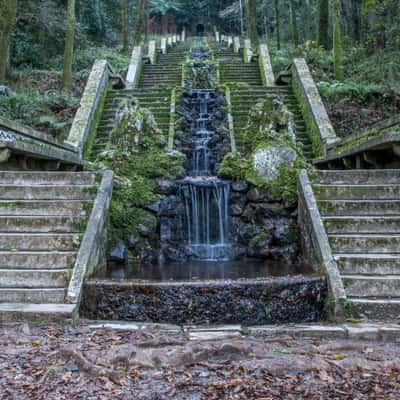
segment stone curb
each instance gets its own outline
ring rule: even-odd
[[[175,332],[182,332],[188,335],[190,340],[209,340],[238,337],[243,336],[255,336],[274,337],[291,336],[295,338],[347,339],[359,340],[382,341],[393,341],[400,342],[400,325],[392,324],[376,324],[370,323],[350,324],[328,325],[306,324],[255,326],[248,327],[240,325],[196,326],[185,325],[183,326],[168,324],[161,324],[109,321],[90,321],[89,327],[93,329],[138,330],[143,329],[148,329]]]

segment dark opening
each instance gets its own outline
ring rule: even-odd
[[[204,34],[205,28],[203,24],[198,24],[196,28],[196,32],[198,36],[202,36]]]

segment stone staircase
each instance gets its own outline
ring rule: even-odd
[[[248,64],[244,63],[241,55],[233,52],[232,48],[228,49],[225,44],[218,44],[214,43],[213,48],[216,58],[220,64],[220,77],[221,83],[232,83],[231,93],[232,109],[236,144],[239,152],[244,145],[243,131],[246,126],[250,109],[267,94],[275,94],[281,96],[288,109],[294,114],[296,140],[301,146],[305,157],[310,160],[314,157],[311,142],[302,113],[296,98],[293,93],[291,88],[282,86],[270,87],[263,86],[259,65],[257,59]]]
[[[182,64],[186,56],[187,51],[190,45],[190,39],[185,42],[179,44],[173,48],[166,54],[159,54],[157,64],[153,65],[149,64],[144,64],[139,84],[137,88],[128,90],[109,90],[105,101],[101,118],[97,130],[96,137],[91,152],[91,159],[95,159],[98,154],[104,150],[109,140],[110,134],[115,124],[114,121],[117,108],[122,99],[132,97],[138,99],[141,106],[147,108],[152,112],[159,127],[166,136],[169,130],[170,118],[171,96],[173,88],[181,86],[182,80]]]
[[[360,170],[344,171],[317,171],[313,181],[313,189],[328,237],[332,252],[338,266],[347,296],[351,303],[353,311],[370,319],[400,319],[400,170]]]
[[[7,172],[1,171],[0,177],[0,310],[13,309],[12,305],[46,304],[63,304],[75,261],[97,191],[96,174],[87,172]]]

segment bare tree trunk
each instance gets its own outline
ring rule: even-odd
[[[318,46],[322,46],[326,49],[330,49],[329,36],[329,0],[318,0],[318,15],[317,38],[317,42]]]
[[[333,26],[333,44],[334,66],[334,73],[335,79],[339,81],[343,81],[344,77],[343,64],[343,54],[341,32],[341,15],[340,0],[333,0],[332,12]]]
[[[17,7],[17,0],[0,0],[0,82],[4,82],[6,77],[9,58],[10,34],[11,33],[15,23]]]
[[[148,41],[150,33],[150,0],[146,0],[145,23],[145,40]]]
[[[75,0],[68,0],[67,11],[67,24],[65,44],[64,59],[64,65],[62,78],[61,89],[67,90],[71,88],[72,84],[72,67],[74,46],[75,26]]]
[[[120,3],[121,11],[121,15],[122,35],[122,40],[123,50],[122,48],[123,53],[127,53],[128,52],[129,44],[129,38],[128,17],[128,4],[127,0],[121,0],[121,5]]]
[[[296,9],[294,4],[294,0],[290,0],[290,6],[291,22],[292,38],[294,46],[297,47],[300,43],[299,35],[298,30],[297,24]]]
[[[256,46],[259,42],[259,36],[257,26],[257,0],[245,0],[246,26],[247,36],[251,39],[252,45]]]
[[[142,36],[143,25],[144,15],[145,1],[147,0],[138,0],[136,12],[135,28],[133,41],[135,46],[137,46],[141,44]]]
[[[280,28],[280,15],[279,0],[274,0],[275,11],[276,21],[276,34],[277,44],[277,48],[279,51],[281,47]]]

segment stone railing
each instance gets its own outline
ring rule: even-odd
[[[236,36],[235,38],[234,36],[233,43],[233,47],[234,53],[239,53],[241,48],[240,39],[240,37]]]
[[[243,59],[244,63],[249,63],[251,62],[253,57],[253,53],[251,41],[250,39],[245,39],[244,44],[243,55]]]
[[[301,234],[302,247],[305,261],[308,265],[316,266],[327,278],[330,293],[330,311],[331,315],[334,319],[339,320],[344,318],[344,310],[346,299],[346,295],[337,264],[333,257],[328,238],[319,212],[318,207],[308,175],[304,169],[300,174],[298,183],[299,203],[299,215],[298,217]]]
[[[232,111],[232,104],[230,88],[227,85],[225,88],[225,95],[227,103],[227,115],[229,134],[230,136],[231,150],[232,154],[237,152],[236,142],[235,138],[234,127]]]
[[[0,118],[0,163],[7,163],[13,155],[17,156],[21,155],[24,160],[28,158],[53,161],[60,163],[78,165],[82,163],[81,158],[74,147],[52,137],[51,135],[37,131],[30,127],[25,126],[13,121],[2,118]],[[21,165],[22,169],[27,166]]]
[[[65,301],[68,304],[74,304],[78,309],[82,292],[83,282],[106,265],[106,253],[105,255],[107,232],[107,223],[113,187],[113,171],[104,171],[99,189],[91,212],[74,266]]]
[[[312,142],[315,155],[320,156],[326,155],[328,147],[339,140],[334,130],[318,90],[309,70],[308,66],[305,60],[301,58],[293,59],[292,72],[292,86],[296,97],[299,102],[310,136]]]
[[[105,93],[109,83],[110,76],[113,72],[110,66],[106,60],[96,60],[94,64],[88,79],[83,95],[81,99],[80,106],[76,114],[68,137],[66,143],[74,147],[77,151],[80,157],[82,158],[85,145],[89,137],[98,107]]]
[[[269,50],[267,44],[260,44],[259,47],[259,60],[260,70],[264,86],[274,86],[275,84],[275,79],[272,66]]]
[[[171,93],[170,112],[169,132],[168,137],[168,151],[172,151],[174,147],[175,128],[176,108],[176,91],[174,88]]]

